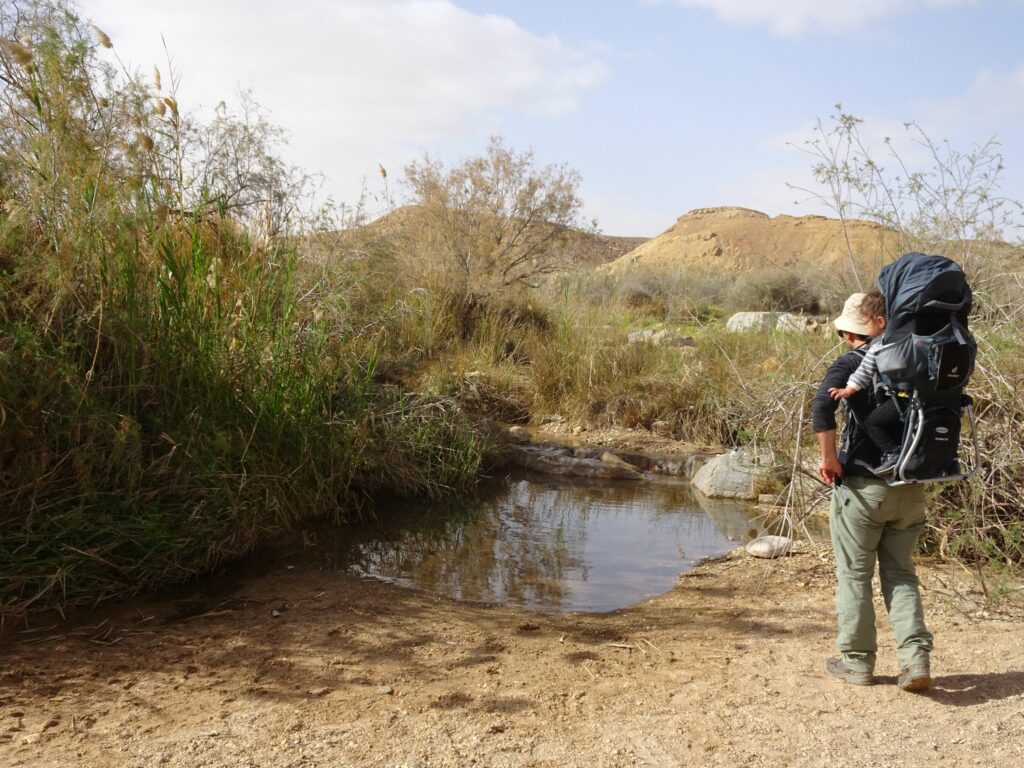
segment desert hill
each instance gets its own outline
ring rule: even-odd
[[[592,267],[606,264],[615,260],[646,242],[649,238],[622,236],[613,236],[578,229],[568,241],[563,257],[566,266],[577,266]],[[395,240],[414,235],[416,231],[428,225],[424,211],[417,205],[405,205],[388,212],[353,231],[336,233],[341,236],[360,234],[365,237]]]
[[[731,276],[767,269],[798,273],[811,279],[851,278],[851,258],[861,278],[871,275],[905,251],[919,249],[946,254],[963,263],[963,243],[916,243],[877,223],[861,220],[840,220],[818,215],[794,216],[782,214],[773,217],[759,211],[735,206],[695,209],[679,217],[673,225],[655,238],[613,236],[576,230],[566,244],[561,260],[563,267],[594,268],[620,278],[634,269],[649,271],[692,269]],[[396,244],[407,238],[416,239],[429,225],[424,212],[417,206],[409,205],[397,208],[361,226],[322,236],[318,243],[344,247],[352,239],[364,247],[368,240]],[[1006,243],[986,242],[982,249],[970,248],[971,253],[988,253],[988,271],[1018,273],[1024,269],[1024,249]],[[964,264],[975,277],[978,263]]]
[[[660,268],[668,269],[683,266],[735,273],[763,267],[791,268],[804,266],[849,268],[849,253],[852,249],[858,268],[875,271],[894,256],[898,247],[894,232],[874,223],[855,220],[846,222],[845,232],[841,221],[817,215],[798,217],[786,215],[771,217],[761,212],[739,207],[698,208],[680,217],[674,225],[660,235],[641,244],[603,268],[612,273],[621,273],[633,267]]]
[[[625,254],[633,251],[647,242],[649,238],[637,237],[613,236],[588,232],[579,232],[571,244],[569,256],[570,263],[586,266],[599,266],[613,262]]]

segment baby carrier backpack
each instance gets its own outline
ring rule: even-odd
[[[911,252],[883,268],[876,282],[886,301],[887,327],[880,341],[883,346],[877,354],[878,379],[889,395],[895,397],[904,422],[900,455],[888,484],[893,485],[960,480],[974,474],[978,466],[978,450],[972,400],[963,392],[974,369],[977,345],[968,328],[968,317],[972,303],[972,293],[961,267],[946,257]],[[967,412],[975,452],[973,469],[965,474],[961,467],[958,454],[963,410]]]

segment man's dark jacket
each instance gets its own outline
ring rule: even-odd
[[[880,451],[861,429],[856,428],[855,421],[859,419],[862,423],[875,405],[873,394],[870,388],[864,388],[846,400],[855,418],[847,417],[843,439],[839,444],[839,459],[845,475],[875,477],[869,468],[877,466],[881,459]],[[814,397],[812,405],[812,427],[815,432],[835,430],[837,426],[835,413],[841,401],[834,400],[828,392],[830,388],[844,388],[850,376],[859,366],[863,358],[863,350],[850,350],[835,360],[828,369]],[[848,443],[850,449],[848,455],[843,449]]]

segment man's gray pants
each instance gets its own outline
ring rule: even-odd
[[[870,478],[849,477],[833,490],[830,511],[830,527],[837,572],[836,609],[838,621],[837,645],[847,666],[853,670],[870,674],[874,671],[877,646],[871,583],[877,558],[883,599],[896,640],[897,654],[901,668],[920,662],[927,664],[934,638],[926,629],[913,555],[925,522],[924,486],[889,487],[883,481]]]

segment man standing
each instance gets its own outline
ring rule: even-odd
[[[812,423],[821,453],[818,473],[824,481],[833,485],[829,521],[836,562],[836,610],[838,622],[837,646],[841,656],[826,660],[826,674],[853,685],[872,685],[877,646],[871,583],[877,560],[883,598],[896,641],[900,670],[898,687],[912,691],[927,689],[931,682],[929,659],[933,638],[925,626],[922,604],[912,556],[925,523],[924,486],[917,484],[891,488],[870,471],[880,462],[879,450],[859,427],[875,404],[870,389],[858,392],[847,400],[852,417],[848,416],[842,449],[837,451],[835,411],[838,403],[829,393],[830,388],[843,387],[861,362],[868,341],[866,320],[858,310],[865,293],[851,294],[834,325],[848,350],[831,364],[814,397]]]

